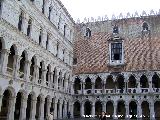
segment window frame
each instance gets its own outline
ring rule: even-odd
[[[119,41],[113,41],[109,43],[109,64],[112,65],[120,65],[124,64],[124,49],[123,45],[124,47],[123,40]],[[112,54],[113,56],[112,49],[112,44],[115,44],[113,43],[118,44],[116,43],[121,43],[121,58],[118,60],[111,59],[113,58]]]

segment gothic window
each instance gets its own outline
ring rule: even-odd
[[[58,27],[58,29],[60,29],[60,25],[61,19],[59,16]]]
[[[86,28],[86,37],[91,37],[91,30],[88,28]]]
[[[149,29],[148,25],[145,21],[142,26],[143,27],[143,31],[148,31]]]
[[[111,43],[111,60],[122,60],[122,43]]]
[[[28,24],[27,32],[27,36],[30,36],[31,29],[32,21],[33,20],[29,19]]]
[[[63,50],[63,62],[64,60],[65,54],[65,50]]]
[[[43,15],[44,14],[45,2],[45,0],[43,0],[42,11]]]
[[[50,20],[52,8],[50,5],[49,10],[49,14],[48,19]]]
[[[118,34],[119,33],[118,28],[118,26],[114,26],[113,29],[113,33]]]
[[[20,32],[22,29],[22,25],[23,17],[23,13],[21,11],[21,14],[19,16],[18,28]]]
[[[46,49],[48,49],[48,45],[49,39],[49,34],[47,34],[47,38],[46,45]]]
[[[40,29],[39,38],[39,45],[41,45],[42,39],[42,29]]]
[[[59,48],[59,43],[57,43],[57,52],[56,56],[58,56]]]
[[[66,34],[66,25],[64,25],[64,37]]]

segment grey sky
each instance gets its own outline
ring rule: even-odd
[[[97,18],[98,16],[102,16],[100,17],[107,15],[110,19],[112,16],[112,14],[115,14],[117,16],[119,16],[120,12],[121,14],[122,12],[125,17],[128,12],[129,12],[132,14],[134,14],[137,10],[140,15],[144,9],[149,15],[151,9],[158,12],[160,8],[160,0],[61,0],[62,2],[65,6],[71,15],[74,19],[76,22],[79,17],[82,22],[85,17],[89,18],[92,17]]]

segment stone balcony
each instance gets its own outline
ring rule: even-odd
[[[158,93],[160,92],[160,88],[150,88],[152,89],[148,88],[128,88],[127,90],[123,89],[103,89],[105,90],[101,89],[93,89],[95,90],[89,89],[79,90],[75,90],[74,95],[83,95],[81,94],[86,95],[87,95],[96,94],[94,95],[98,94],[96,95],[101,94],[126,94],[128,93],[133,94],[137,94],[141,93],[143,94],[154,93]]]

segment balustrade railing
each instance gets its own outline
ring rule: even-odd
[[[148,93],[149,92],[149,88],[141,88],[141,93]]]
[[[92,93],[92,89],[85,89],[84,92],[84,94],[91,94]]]
[[[7,67],[7,73],[8,75],[12,75],[13,71],[13,68]]]
[[[153,88],[153,92],[160,92],[160,88]]]
[[[105,92],[108,93],[115,93],[115,90],[113,89],[105,89]]]
[[[95,89],[94,92],[96,94],[102,94],[102,89]]]
[[[127,89],[128,93],[137,93],[137,88],[129,88]]]

